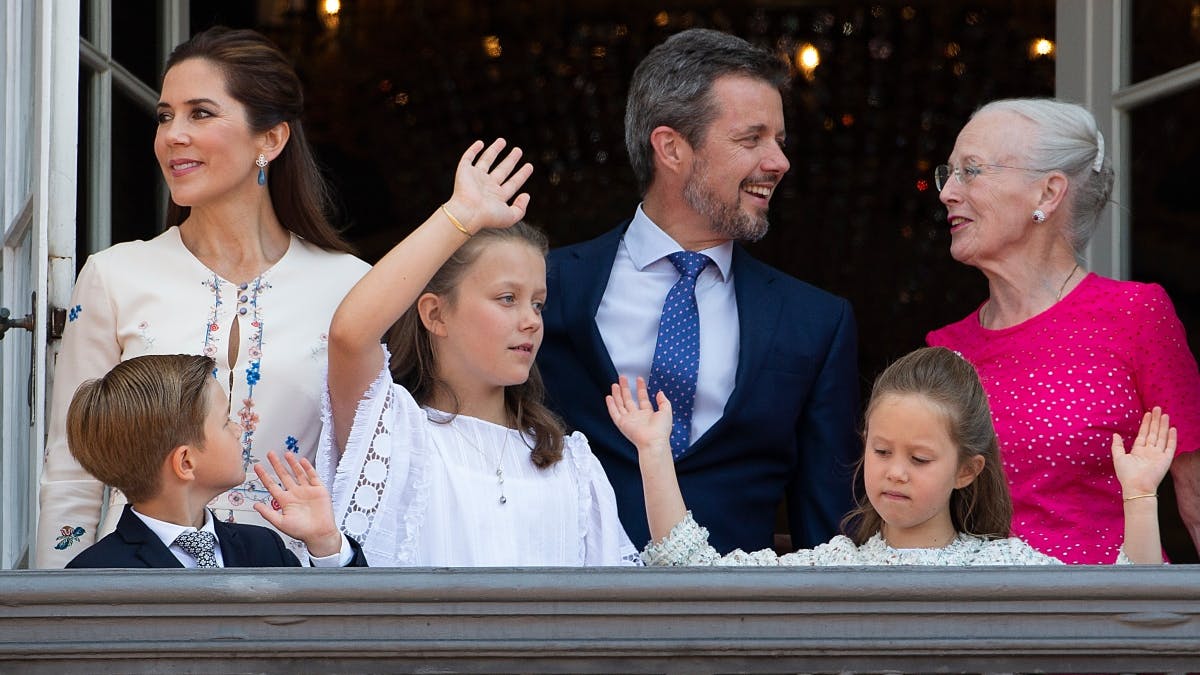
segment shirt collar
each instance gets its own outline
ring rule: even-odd
[[[637,270],[642,271],[649,265],[663,259],[670,254],[682,250],[681,246],[646,215],[640,203],[632,220],[624,235],[624,243]],[[729,280],[730,276],[733,245],[732,241],[727,241],[719,245],[700,251],[712,260],[719,272],[723,281]]]
[[[196,528],[159,520],[146,515],[134,510],[134,512],[157,537],[169,547],[182,532],[195,531]],[[208,532],[216,536],[212,513],[206,507],[205,512],[205,522],[200,531]]]

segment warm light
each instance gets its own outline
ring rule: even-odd
[[[810,71],[816,68],[820,63],[820,54],[816,47],[806,42],[797,49],[797,60],[800,68]]]
[[[341,6],[340,0],[324,0],[320,5],[321,9],[320,14],[320,19],[327,29],[332,30],[337,30],[340,23],[340,19],[339,14]]]
[[[502,49],[499,37],[494,35],[490,35],[483,38],[483,48],[488,57],[492,58],[496,58],[500,57],[502,53]]]
[[[1055,45],[1053,41],[1043,38],[1032,41],[1030,48],[1030,54],[1031,58],[1049,56],[1053,54],[1055,50]]]
[[[659,27],[665,27],[670,23],[669,14],[665,11],[661,11],[655,16],[654,21],[655,25]]]
[[[813,45],[809,43],[803,43],[796,47],[795,57],[796,65],[798,69],[809,82],[813,81],[815,77],[814,73],[816,68],[820,63],[820,55],[818,49]]]

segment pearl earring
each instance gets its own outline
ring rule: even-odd
[[[1045,221],[1047,217],[1044,211],[1040,209],[1035,209],[1032,214],[1032,218],[1034,222],[1041,223]]]
[[[254,162],[259,168],[257,183],[261,186],[266,184],[266,176],[265,169],[268,164],[268,161],[263,153],[260,153]]]

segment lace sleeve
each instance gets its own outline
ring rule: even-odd
[[[343,533],[359,542],[372,566],[402,565],[411,553],[413,536],[423,515],[426,489],[425,466],[428,462],[428,444],[423,434],[426,415],[404,388],[392,382],[386,357],[381,372],[359,401],[345,450],[338,459],[333,434],[332,414],[327,386],[322,401],[322,430],[317,455],[317,470],[331,490],[335,521]]]
[[[708,530],[697,524],[689,510],[682,521],[676,524],[668,535],[660,542],[652,542],[647,545],[642,554],[642,559],[647,565],[660,566],[693,566],[712,565],[720,556],[716,550],[708,544]]]

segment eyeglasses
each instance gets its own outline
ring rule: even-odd
[[[943,190],[952,174],[963,185],[970,184],[973,179],[983,173],[982,168],[986,167],[1039,172],[1044,172],[1046,170],[1023,167],[993,164],[983,164],[969,163],[961,167],[956,168],[949,164],[938,165],[934,170],[935,184],[939,192]]]

